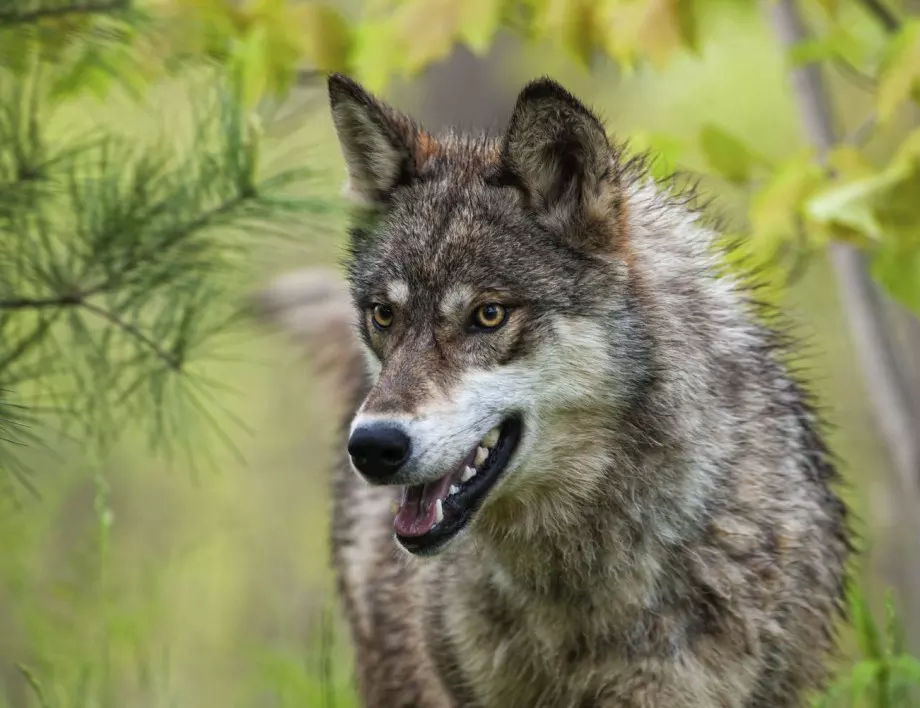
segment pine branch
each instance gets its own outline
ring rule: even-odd
[[[10,26],[36,23],[46,19],[57,19],[67,17],[91,15],[104,15],[131,10],[131,0],[98,0],[100,1],[58,5],[40,6],[30,10],[0,10],[0,26]]]
[[[174,234],[132,257],[122,268],[119,272],[100,283],[91,286],[82,293],[84,298],[103,293],[110,292],[121,284],[126,276],[131,274],[155,256],[161,257],[197,232],[207,227],[222,216],[226,216],[248,201],[255,198],[257,194],[254,189],[241,192],[231,199],[203,214],[176,230]]]
[[[43,309],[61,307],[66,307],[81,304],[86,294],[84,292],[71,295],[56,296],[45,298],[15,298],[7,300],[0,300],[0,310]]]
[[[177,102],[190,108],[190,132],[140,144],[113,134],[93,140],[50,142],[42,132],[42,113],[28,102],[28,92],[12,90],[0,97],[0,259],[0,384],[56,412],[55,425],[77,428],[72,435],[108,445],[128,423],[151,424],[151,445],[178,445],[199,420],[207,425],[199,432],[233,442],[214,417],[215,397],[207,390],[221,384],[200,378],[204,349],[236,324],[233,315],[251,261],[241,248],[295,224],[302,235],[304,214],[326,209],[322,202],[285,195],[289,186],[314,173],[301,165],[257,178],[258,133],[248,124],[235,88],[217,74],[201,76],[202,84],[190,86],[189,100]],[[40,180],[20,180],[25,168],[41,163]],[[0,469],[10,469],[10,457],[0,448]],[[36,132],[17,129],[24,124],[36,124]],[[201,439],[187,450],[203,450]]]
[[[207,227],[219,217],[228,215],[235,209],[256,196],[256,191],[242,193],[200,216],[176,230],[173,234],[134,256],[116,273],[101,282],[75,292],[40,298],[20,297],[0,300],[0,310],[12,310],[62,308],[87,305],[87,299],[97,295],[109,293],[123,287],[129,276],[155,256],[162,257],[171,249],[176,247],[184,240],[190,237],[200,230]]]
[[[41,298],[13,298],[0,301],[0,310],[40,310],[54,308],[63,309],[77,307],[93,313],[119,328],[145,345],[171,370],[178,371],[182,368],[182,359],[166,351],[136,326],[124,321],[117,313],[88,301],[91,297],[113,292],[124,286],[130,275],[156,255],[161,259],[170,248],[174,248],[197,231],[206,227],[218,217],[229,214],[236,208],[256,195],[255,190],[245,190],[236,197],[203,214],[176,231],[173,235],[144,252],[140,252],[115,274],[102,282],[76,292]],[[13,358],[21,356],[24,351],[15,351]]]
[[[32,330],[28,336],[22,338],[12,350],[0,359],[0,373],[4,373],[11,365],[26,355],[32,349],[39,344],[46,335],[55,320],[56,313],[50,317],[43,319]]]
[[[29,408],[10,401],[10,391],[0,388],[0,469],[6,469],[19,484],[31,493],[37,493],[29,479],[29,471],[19,458],[14,450],[38,443],[38,438],[31,429],[35,423]],[[15,487],[11,486],[7,481],[0,479],[0,489],[15,493]]]
[[[179,372],[182,362],[175,356],[165,351],[136,326],[124,321],[120,316],[113,312],[88,301],[87,298],[94,293],[88,292],[41,299],[22,298],[4,301],[0,301],[0,309],[11,310],[79,307],[91,312],[119,328],[149,347],[169,368]],[[14,352],[14,359],[23,352]]]
[[[84,301],[79,306],[97,315],[131,335],[148,347],[172,370],[179,371],[182,367],[182,360],[166,351],[137,327],[125,321],[115,313],[91,303]]]

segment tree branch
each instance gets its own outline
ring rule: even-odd
[[[51,313],[51,316],[43,319],[35,326],[30,335],[22,339],[15,348],[0,360],[0,374],[3,374],[10,365],[15,362],[29,350],[34,346],[39,343],[54,322],[60,310]]]
[[[170,238],[159,241],[151,248],[142,251],[125,264],[117,274],[95,284],[87,286],[70,293],[41,298],[13,298],[0,301],[0,311],[7,310],[62,308],[84,304],[87,299],[93,296],[114,291],[124,281],[124,277],[135,271],[148,259],[164,253],[176,246],[193,233],[208,226],[215,219],[225,215],[245,202],[255,197],[255,193],[241,192],[235,196],[183,225],[172,234]]]
[[[855,66],[842,57],[838,56],[832,60],[834,65],[838,70],[841,75],[844,75],[852,80],[854,84],[858,84],[860,88],[866,91],[873,92],[877,90],[877,81],[870,76],[863,73]]]
[[[88,301],[91,297],[115,291],[124,281],[125,277],[137,270],[147,259],[161,255],[181,242],[195,232],[212,224],[214,220],[226,215],[242,204],[257,196],[256,192],[244,189],[229,199],[184,224],[166,239],[157,242],[154,249],[144,250],[137,254],[114,275],[94,284],[66,293],[40,298],[12,298],[0,301],[0,311],[39,310],[64,310],[68,308],[80,307],[106,320],[144,344],[172,370],[181,370],[182,364],[181,358],[166,351],[137,327],[123,320],[117,314]],[[0,361],[0,372],[18,358],[42,336],[53,318],[43,321],[43,326],[36,330],[35,335],[27,339],[10,355]]]
[[[80,304],[86,295],[85,293],[80,292],[72,294],[43,298],[16,298],[5,300],[0,300],[0,310],[43,309],[51,308],[66,307]]]
[[[182,367],[182,362],[178,357],[166,351],[137,327],[123,320],[114,312],[85,301],[78,304],[84,309],[98,316],[139,340],[145,345],[172,370],[179,371]]]
[[[139,328],[123,320],[115,313],[88,301],[89,293],[77,293],[62,296],[40,299],[32,299],[24,298],[4,301],[0,301],[0,309],[9,310],[63,308],[81,308],[107,321],[138,340],[148,347],[171,369],[177,371],[181,369],[181,362],[178,357],[166,351],[150,338]],[[14,352],[12,357],[2,363],[15,360],[22,352]],[[30,343],[31,338],[23,344]],[[0,371],[4,367],[0,363]]]
[[[881,0],[861,0],[867,11],[875,17],[888,33],[893,33],[899,30],[901,25],[900,21],[894,13],[882,4]]]
[[[850,145],[857,146],[861,146],[868,138],[871,133],[875,128],[878,120],[877,114],[874,111],[865,118],[849,136],[847,136],[844,142]]]
[[[829,256],[837,276],[839,292],[861,362],[869,396],[883,437],[902,487],[914,507],[920,498],[920,438],[917,434],[919,423],[913,416],[908,380],[896,356],[879,293],[869,274],[864,254],[849,243],[833,242],[829,247]],[[819,65],[809,64],[790,70],[790,78],[797,101],[801,122],[808,139],[823,162],[837,141],[831,106]],[[766,9],[771,13],[777,40],[786,50],[810,38],[795,0],[765,0]],[[911,581],[915,597],[920,597],[920,578],[915,567]],[[920,625],[912,632],[914,640],[920,644]]]

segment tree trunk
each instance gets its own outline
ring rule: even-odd
[[[911,379],[917,375],[916,365],[911,373],[906,370],[904,357],[898,355],[898,343],[891,322],[892,310],[869,275],[864,254],[849,244],[832,243],[829,248],[829,256],[837,277],[840,295],[861,362],[867,389],[880,430],[897,475],[896,490],[891,499],[891,513],[896,516],[900,562],[898,577],[892,579],[898,590],[901,611],[911,649],[920,651],[920,619],[917,604],[920,599],[920,525],[917,520],[920,496],[920,446],[916,390],[912,393]],[[823,161],[837,141],[832,109],[822,75],[816,64],[790,69],[790,78],[800,113],[803,130]],[[766,3],[766,9],[771,14],[778,43],[784,51],[810,37],[794,0],[771,0]],[[901,313],[897,313],[901,329],[916,345],[918,324],[909,320]]]

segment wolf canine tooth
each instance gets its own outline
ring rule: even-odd
[[[459,488],[455,485],[451,485],[449,489],[449,496],[455,495],[459,492]]]
[[[463,471],[461,478],[461,482],[467,482],[475,476],[476,472],[472,467],[466,466]]]
[[[488,456],[489,450],[485,448],[480,446],[478,447],[475,455],[474,466],[477,467],[481,466]]]
[[[495,427],[483,438],[482,442],[482,446],[486,448],[490,448],[494,446],[497,442],[499,438],[500,432],[498,427]]]
[[[444,516],[443,509],[443,505],[441,499],[437,499],[435,506],[435,510],[436,514],[435,515],[436,523],[442,523]]]

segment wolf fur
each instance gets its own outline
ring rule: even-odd
[[[349,192],[360,201],[348,262],[348,288],[318,269],[288,275],[258,295],[265,314],[310,343],[335,342],[324,359],[348,394],[346,434],[361,420],[395,419],[411,433],[413,454],[397,485],[371,485],[354,472],[345,454],[334,475],[333,558],[353,639],[360,695],[368,708],[780,708],[804,705],[809,691],[823,687],[841,604],[850,549],[845,506],[831,488],[837,477],[808,394],[784,363],[789,348],[780,328],[764,325],[746,285],[721,270],[713,234],[679,196],[654,182],[607,139],[601,120],[557,83],[541,78],[523,88],[506,132],[498,140],[457,134],[433,135],[344,76],[329,78],[332,113],[349,174]],[[512,409],[522,415],[524,433],[514,456],[464,532],[428,558],[408,554],[394,541],[393,516],[403,486],[443,473]],[[469,334],[463,319],[477,303],[498,298],[509,305],[508,322],[495,332]],[[382,300],[395,312],[391,330],[378,331],[371,322],[373,304]]]

